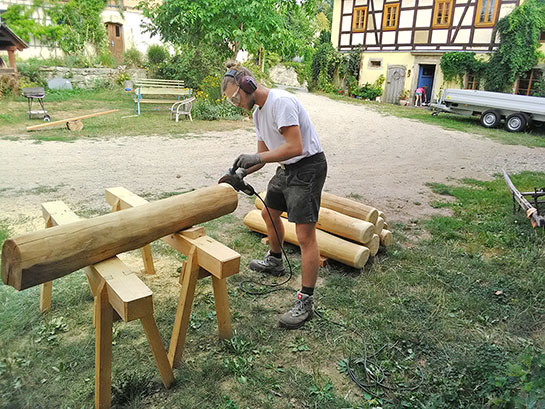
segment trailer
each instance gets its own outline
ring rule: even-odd
[[[441,91],[439,101],[430,105],[434,115],[444,112],[470,116],[479,116],[481,125],[488,128],[498,127],[504,119],[506,129],[511,132],[520,132],[525,130],[530,126],[541,127],[545,122],[545,98],[475,90],[447,89]]]

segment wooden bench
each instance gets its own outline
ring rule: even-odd
[[[135,112],[140,116],[141,109],[140,104],[148,103],[151,104],[168,104],[172,105],[182,100],[190,97],[192,92],[191,88],[186,88],[183,81],[179,80],[147,79],[137,80],[134,86],[134,94]]]

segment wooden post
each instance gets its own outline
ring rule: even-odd
[[[51,306],[52,296],[52,281],[42,283],[40,291],[40,311],[43,313],[50,310]],[[46,228],[53,227],[53,223],[52,222],[51,217],[46,217],[46,221],[45,226]]]
[[[10,67],[12,68],[17,72],[16,62],[15,55],[16,47],[10,47],[7,49],[8,53],[8,58]]]
[[[111,374],[112,352],[112,333],[113,311],[108,299],[106,282],[103,282],[95,298],[96,335],[95,356],[95,409],[109,408],[111,403]]]
[[[197,281],[200,268],[198,264],[196,247],[194,246],[190,251],[186,262],[182,286],[179,299],[168,355],[168,357],[171,367],[174,368],[179,365],[183,352],[190,316]]]

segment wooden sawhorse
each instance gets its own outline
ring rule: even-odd
[[[227,293],[226,278],[240,271],[240,254],[219,242],[205,235],[204,227],[194,227],[162,238],[162,240],[187,257],[182,268],[182,274],[180,278],[181,290],[168,355],[169,362],[173,368],[179,365],[183,352],[197,280],[211,275],[214,295],[219,333],[220,339],[228,339],[232,337],[232,332]],[[124,188],[119,187],[106,189],[106,200],[112,207],[113,211],[125,209],[145,204],[146,200]]]
[[[96,330],[95,369],[95,408],[110,408],[111,402],[112,329],[114,312],[126,322],[140,319],[157,365],[163,384],[168,388],[174,380],[173,373],[153,315],[153,307],[152,292],[117,256],[84,268],[94,297],[94,318]],[[81,219],[61,201],[42,203],[43,214],[46,221],[46,225],[50,227],[73,222]]]

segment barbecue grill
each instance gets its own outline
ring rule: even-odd
[[[28,102],[28,115],[29,119],[36,117],[43,118],[43,120],[48,122],[50,121],[50,117],[45,109],[44,105],[44,101],[45,93],[44,88],[40,87],[34,87],[32,88],[23,88],[23,96],[27,98]],[[32,110],[32,105],[34,101],[38,101],[41,107],[41,110]]]

